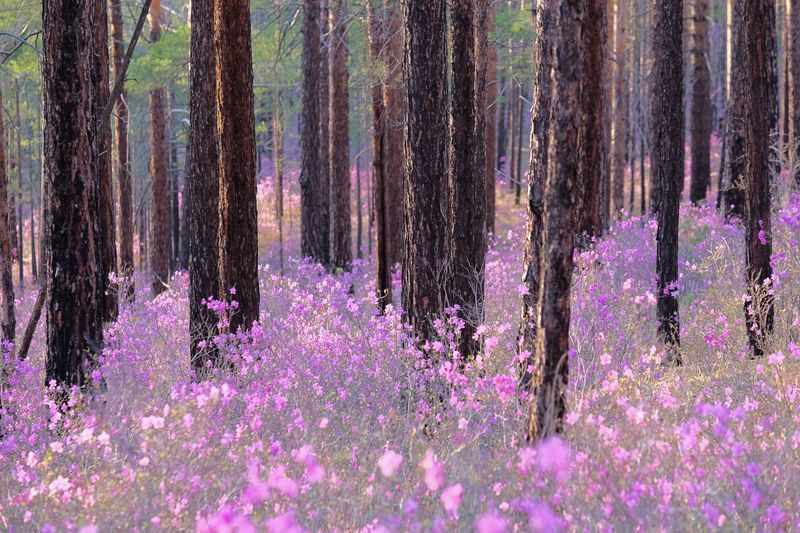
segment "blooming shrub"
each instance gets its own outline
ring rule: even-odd
[[[145,279],[139,280],[136,304],[123,304],[118,321],[108,327],[102,364],[96,378],[106,390],[90,398],[73,391],[69,406],[55,405],[43,387],[42,326],[24,363],[6,359],[0,432],[0,529],[16,531],[194,530],[206,532],[345,530],[385,531],[474,530],[482,532],[639,529],[670,530],[727,528],[771,531],[799,529],[800,443],[800,214],[800,197],[795,196],[776,217],[772,233],[776,327],[768,358],[749,360],[744,325],[743,235],[738,227],[724,224],[712,209],[684,207],[681,236],[679,293],[684,367],[667,368],[655,334],[655,223],[633,217],[616,224],[607,237],[577,256],[571,336],[569,407],[565,434],[534,445],[522,441],[526,408],[515,387],[518,364],[516,350],[523,214],[504,205],[487,262],[487,320],[479,329],[485,352],[473,362],[459,363],[451,358],[460,324],[451,311],[436,322],[441,337],[427,347],[436,357],[425,358],[409,341],[396,306],[378,316],[372,289],[374,264],[356,261],[352,272],[334,277],[306,262],[287,261],[285,276],[278,275],[273,244],[263,247],[261,324],[249,333],[215,339],[237,372],[217,372],[198,384],[192,380],[188,354],[187,275],[176,274],[169,291],[152,300]],[[36,295],[26,292],[17,303],[24,324]],[[287,237],[288,258],[297,253],[297,227]]]

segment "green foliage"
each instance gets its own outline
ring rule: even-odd
[[[190,38],[190,28],[185,22],[179,22],[169,31],[163,31],[161,39],[145,48],[141,49],[142,40],[137,47],[137,53],[129,66],[126,87],[129,92],[147,91],[156,87],[164,87],[174,84],[184,88],[188,81]]]

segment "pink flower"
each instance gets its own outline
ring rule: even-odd
[[[388,477],[392,477],[401,465],[403,459],[401,455],[392,450],[387,450],[380,458],[378,461],[378,466],[383,476]]]
[[[445,483],[444,466],[436,460],[432,450],[428,449],[423,460],[422,459],[421,465],[424,471],[424,481],[429,491],[435,492]]]
[[[782,352],[778,352],[769,355],[769,364],[774,365],[780,365],[783,363],[784,359],[784,355]]]
[[[537,465],[541,471],[552,474],[556,480],[563,481],[567,479],[569,475],[569,466],[570,451],[568,445],[560,438],[555,436],[551,436],[542,441],[537,448]]]
[[[500,516],[494,511],[488,511],[477,518],[475,522],[475,530],[479,533],[505,533],[508,529],[508,521],[505,517]]]
[[[461,484],[454,484],[444,489],[440,497],[440,501],[441,501],[445,510],[446,511],[453,516],[457,516],[457,513],[460,506],[463,494],[463,488]]]

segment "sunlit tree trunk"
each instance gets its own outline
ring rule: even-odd
[[[682,118],[683,114],[682,98],[683,70],[682,53],[683,13],[682,0],[656,0],[653,45],[654,55],[652,97],[652,157],[653,179],[656,189],[657,217],[658,221],[656,263],[658,281],[657,304],[658,330],[662,341],[667,347],[669,359],[677,364],[682,363],[679,350],[680,338],[677,291],[678,275],[678,228],[681,187],[683,180]]]
[[[553,159],[545,194],[545,200],[540,295],[539,328],[534,355],[528,438],[534,440],[546,437],[563,429],[567,393],[570,318],[570,294],[572,278],[575,235],[575,211],[577,196],[581,186],[580,159],[581,114],[585,112],[585,100],[582,91],[586,50],[586,23],[585,2],[581,0],[561,0],[559,8],[558,31],[558,43],[555,49],[556,59],[552,125]]]
[[[98,97],[93,78],[93,66],[97,53],[96,29],[92,24],[97,8],[97,0],[45,0],[43,4],[43,65],[42,69],[44,104],[44,158],[47,199],[47,259],[46,383],[53,381],[67,386],[89,387],[93,379],[92,372],[103,345],[103,284],[100,186],[96,173],[97,155]]]
[[[405,192],[405,247],[403,261],[402,305],[406,320],[421,339],[431,339],[434,333],[432,319],[443,311],[448,242],[447,197],[447,67],[446,58],[447,12],[445,0],[408,0],[404,5],[404,27],[405,37],[404,66],[406,93],[406,115],[404,141],[406,165]]]
[[[152,285],[153,294],[158,295],[166,290],[169,279],[169,258],[168,254],[169,236],[167,224],[168,208],[167,173],[167,155],[165,117],[165,90],[162,86],[150,90],[149,97],[150,123],[150,145],[151,149],[150,168],[152,183],[151,223],[150,232],[150,250]],[[160,40],[161,34],[160,20],[161,16],[160,0],[153,0],[151,7],[151,23],[150,42],[154,43]]]
[[[229,298],[238,302],[238,310],[230,317],[230,329],[235,332],[239,327],[249,329],[259,318],[258,244],[255,160],[256,156],[254,105],[249,0],[214,0],[214,47],[216,55],[216,104],[219,167],[220,259],[220,291],[236,290]]]

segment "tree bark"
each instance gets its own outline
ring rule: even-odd
[[[658,329],[662,342],[667,346],[669,359],[676,364],[682,364],[679,350],[680,334],[677,293],[678,273],[678,230],[681,187],[683,179],[682,119],[683,115],[682,98],[683,71],[682,54],[683,12],[681,0],[656,0],[653,45],[654,54],[652,108],[653,144],[652,160],[653,178],[657,188],[656,194],[658,227],[657,232],[657,272],[658,282],[657,305]]]
[[[194,0],[191,5],[190,95],[189,162],[187,178],[189,221],[189,278],[191,361],[194,370],[201,371],[208,366],[218,364],[218,351],[211,341],[216,332],[217,316],[205,303],[210,299],[220,300],[219,248],[216,244],[219,240],[219,196],[218,139],[216,116],[216,56],[214,40],[214,0]]]
[[[523,276],[526,292],[522,298],[522,304],[518,346],[519,353],[528,355],[520,371],[522,390],[530,391],[533,374],[539,361],[534,358],[539,327],[538,321],[539,317],[542,268],[543,233],[545,192],[547,188],[552,130],[553,71],[555,67],[555,48],[558,35],[558,0],[547,0],[533,5],[532,11],[534,28],[537,38],[532,55],[538,71],[533,90],[532,123],[530,141],[530,156],[527,210],[526,238],[524,251]]]
[[[170,90],[169,97],[169,108],[170,108],[168,125],[169,161],[168,173],[169,179],[169,197],[168,201],[169,213],[168,217],[169,223],[170,233],[169,237],[170,243],[169,247],[170,251],[169,259],[170,269],[170,273],[174,273],[178,268],[180,249],[180,222],[179,199],[179,176],[177,132],[177,124],[175,118],[175,98],[174,93]]]
[[[792,143],[794,147],[793,170],[794,168],[794,185],[796,189],[800,190],[800,0],[791,0],[791,78],[793,139]]]
[[[570,311],[570,301],[575,235],[575,207],[580,184],[580,157],[581,114],[585,112],[585,101],[582,89],[584,75],[586,36],[584,2],[580,0],[561,0],[559,8],[559,35],[556,49],[555,86],[552,117],[553,147],[552,171],[546,189],[541,278],[539,324],[540,329],[536,343],[528,435],[529,440],[540,439],[562,431],[567,399]]]
[[[387,242],[388,250],[389,274],[394,265],[402,261],[404,251],[404,226],[403,222],[404,202],[404,191],[403,182],[406,163],[403,154],[404,95],[403,90],[403,49],[404,49],[401,6],[399,0],[384,0],[386,43],[382,50],[386,71],[383,87],[384,106],[386,115],[385,131],[386,139],[386,150],[384,154],[384,176]]]
[[[450,107],[451,141],[449,185],[450,193],[450,226],[451,241],[449,263],[451,278],[449,290],[449,303],[460,307],[457,316],[465,322],[458,341],[459,351],[463,357],[474,357],[480,349],[480,343],[472,337],[483,320],[486,237],[486,146],[485,125],[486,51],[488,44],[486,25],[488,1],[455,0],[450,3],[451,43],[452,103]]]
[[[403,262],[402,304],[406,320],[421,340],[430,340],[434,334],[432,319],[441,313],[444,307],[444,298],[448,242],[447,197],[447,68],[446,57],[447,13],[445,0],[405,0],[404,5],[404,26],[405,36],[404,65],[406,96],[406,117],[404,135],[404,152],[406,161],[405,192],[405,246]]]
[[[303,45],[302,59],[303,79],[302,108],[300,125],[302,162],[299,182],[301,189],[301,254],[315,261],[327,264],[328,246],[327,198],[329,193],[327,181],[323,181],[322,170],[327,161],[323,156],[321,146],[321,108],[320,95],[323,88],[321,83],[322,63],[321,33],[322,28],[320,0],[304,0]]]
[[[616,44],[615,48],[616,66],[615,77],[616,97],[614,133],[613,143],[614,147],[613,156],[613,198],[614,212],[618,215],[624,208],[624,184],[626,168],[628,158],[627,147],[629,103],[628,77],[627,66],[627,27],[628,22],[627,5],[627,0],[616,0]]]
[[[606,0],[590,0],[586,6],[585,42],[584,89],[587,111],[582,118],[581,154],[580,161],[584,186],[579,190],[578,233],[589,238],[599,238],[602,233],[603,168],[606,155],[604,139],[606,89],[604,87],[607,50]]]
[[[347,29],[348,19],[347,0],[332,0],[330,12],[329,59],[330,67],[329,100],[330,191],[331,213],[331,235],[330,239],[332,268],[350,270],[352,259],[350,202],[350,172],[349,117],[349,90]]]
[[[15,299],[13,281],[13,267],[11,251],[10,230],[8,223],[0,223],[0,285],[2,289],[3,304],[0,308],[0,328],[2,332],[2,339],[14,343],[15,337],[16,322],[14,305]],[[9,208],[6,167],[4,150],[2,141],[5,137],[2,112],[0,114],[0,221],[8,221],[8,214]],[[3,109],[2,100],[2,92],[0,89],[0,109]]]
[[[751,301],[745,302],[745,315],[749,340],[753,356],[759,357],[764,355],[774,324],[774,297],[770,292],[772,241],[770,189],[770,136],[777,124],[774,120],[775,89],[771,73],[777,68],[775,56],[771,48],[770,40],[774,38],[775,12],[772,0],[737,0],[742,4],[741,39],[747,44],[746,63],[742,63],[744,75],[734,77],[734,92],[738,83],[744,83],[745,107],[748,111],[745,115],[744,134],[747,141],[744,185],[746,210],[746,280]]]
[[[273,156],[275,169],[275,214],[278,228],[279,250],[279,273],[283,276],[284,268],[283,203],[283,159],[284,155],[283,144],[283,127],[281,94],[280,90],[276,88],[274,98],[273,125],[272,131],[273,141]]]
[[[93,78],[93,66],[98,49],[94,24],[98,0],[45,0],[43,4],[43,85],[45,125],[44,130],[44,158],[47,199],[47,267],[46,290],[47,314],[46,383],[53,381],[67,388],[73,384],[86,389],[93,379],[92,373],[103,345],[103,288],[100,186],[97,177],[97,123],[99,112],[98,97]]]
[[[497,126],[496,122],[497,110],[496,100],[498,95],[497,86],[497,52],[493,43],[488,41],[487,46],[486,89],[486,117],[485,121],[486,137],[485,147],[486,161],[486,220],[487,234],[493,234],[495,230],[496,190],[496,169],[497,163],[496,158]],[[496,4],[492,1],[487,14],[487,34],[491,34],[495,30],[496,22]]]
[[[19,95],[20,93],[18,81],[16,84],[15,105],[15,113],[17,132],[16,136],[17,146],[17,152],[16,156],[17,164],[17,188],[18,192],[17,211],[16,219],[17,225],[17,252],[19,280],[19,285],[20,289],[24,288],[24,234],[22,210],[23,203],[21,194],[23,181],[22,176],[22,125],[20,117]]]
[[[747,60],[747,43],[744,39],[742,20],[743,15],[741,2],[735,1],[733,7],[732,19],[730,31],[731,44],[729,74],[729,96],[728,107],[726,111],[726,125],[725,154],[726,166],[723,199],[726,218],[743,218],[745,213],[744,178],[746,155],[746,139],[744,129],[744,123],[748,111],[746,107],[746,81],[744,69],[739,68],[733,69],[732,65],[744,65]]]
[[[321,244],[323,248],[321,262],[326,268],[331,267],[331,201],[330,190],[331,184],[330,165],[331,157],[330,134],[330,79],[331,65],[329,52],[331,27],[330,22],[330,0],[321,0],[321,30],[320,75],[320,91],[318,95],[320,114],[320,125],[318,133],[320,137],[320,187],[317,191],[317,197],[316,204],[319,211]]]
[[[165,90],[162,86],[150,90],[149,97],[150,123],[150,145],[151,149],[150,168],[152,183],[152,200],[150,249],[152,284],[153,294],[157,296],[167,289],[169,280],[169,260],[168,256],[169,236],[167,224],[168,208],[167,175],[167,157],[165,115]],[[153,0],[151,7],[151,23],[150,42],[154,43],[160,40],[161,33],[160,22],[161,13],[160,0]]]
[[[690,199],[692,203],[696,205],[705,199],[710,182],[710,137],[712,126],[711,101],[710,91],[711,81],[709,50],[709,0],[695,0],[693,16],[692,83],[692,97],[690,121],[691,127],[691,172]]]
[[[391,266],[389,236],[386,196],[386,160],[388,148],[388,133],[386,108],[384,102],[384,80],[378,77],[371,80],[372,142],[372,185],[374,209],[369,211],[374,214],[375,221],[377,266],[376,279],[376,291],[378,308],[383,313],[392,300]],[[383,58],[382,51],[386,41],[386,26],[381,13],[377,13],[374,4],[375,0],[368,0],[368,15],[370,56],[373,65],[379,66]]]
[[[223,294],[235,288],[232,300],[238,301],[238,310],[230,317],[230,327],[233,332],[240,328],[249,329],[259,318],[258,252],[255,128],[249,0],[214,0],[214,46],[216,54],[216,111],[217,119],[220,195],[219,199],[220,289]]]
[[[95,0],[95,16],[96,58],[93,64],[93,74],[95,87],[97,92],[98,121],[97,177],[100,189],[101,215],[100,230],[102,258],[101,264],[104,299],[104,318],[108,321],[115,321],[118,313],[117,288],[110,280],[110,274],[117,272],[117,260],[115,222],[115,206],[112,176],[112,139],[109,118],[103,119],[102,111],[107,105],[109,98],[109,54],[108,13],[106,1]]]
[[[123,87],[119,98],[115,103],[115,127],[117,150],[117,165],[119,212],[120,258],[120,274],[125,277],[128,289],[125,295],[127,300],[132,301],[135,297],[133,281],[134,261],[133,238],[133,200],[130,163],[128,149],[128,103],[127,92]],[[123,20],[121,0],[111,0],[111,14],[113,34],[113,66],[115,78],[121,77],[125,52],[123,33]]]

